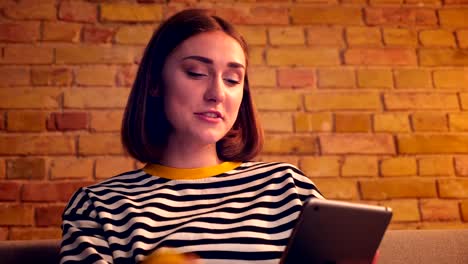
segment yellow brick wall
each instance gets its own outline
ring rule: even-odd
[[[468,48],[468,3],[456,0],[248,0],[2,0],[0,6],[0,239],[56,238],[60,236],[60,215],[67,200],[76,188],[143,165],[124,155],[119,139],[120,120],[141,54],[154,29],[168,16],[187,7],[212,8],[219,15],[235,23],[250,45],[250,75],[254,97],[266,135],[265,147],[258,159],[267,161],[278,160],[295,164],[311,178],[328,198],[391,206],[395,213],[391,228],[468,228]]]

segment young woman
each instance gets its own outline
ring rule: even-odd
[[[250,162],[261,149],[262,135],[253,106],[247,74],[248,52],[246,43],[230,24],[204,10],[185,10],[171,17],[159,27],[148,44],[140,65],[126,108],[122,128],[123,145],[132,157],[147,164],[144,168],[119,175],[97,184],[82,188],[75,193],[63,214],[63,239],[61,247],[61,263],[137,263],[143,261],[154,252],[153,261],[161,263],[163,256],[161,248],[171,248],[183,254],[195,254],[201,263],[278,263],[305,199],[309,197],[322,197],[314,185],[297,167],[284,163]]]

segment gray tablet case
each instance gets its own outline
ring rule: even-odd
[[[283,264],[296,264],[300,263],[313,264],[370,264],[379,245],[392,216],[391,208],[385,207],[368,205],[338,201],[315,199],[310,199],[305,204],[280,263]]]

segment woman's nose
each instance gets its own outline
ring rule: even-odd
[[[215,76],[208,84],[208,86],[205,92],[204,99],[208,101],[216,102],[220,102],[224,101],[225,97],[225,86],[223,78],[220,76]]]

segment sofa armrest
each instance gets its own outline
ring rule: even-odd
[[[5,241],[0,241],[0,263],[12,263],[16,264],[31,263],[50,263],[52,264],[59,263],[59,256],[60,246],[61,240],[27,240]]]
[[[386,233],[380,246],[380,251],[379,264],[427,264],[425,263],[449,264],[468,263],[468,229],[456,229],[454,230],[388,230]]]

